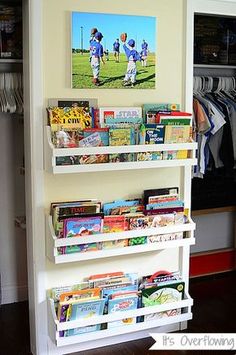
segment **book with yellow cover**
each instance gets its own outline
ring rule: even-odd
[[[191,126],[182,126],[172,125],[168,126],[169,125],[165,126],[165,137],[164,142],[165,144],[172,143],[186,143],[191,141]]]

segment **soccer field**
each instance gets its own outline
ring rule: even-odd
[[[116,63],[114,59],[113,52],[109,56],[109,60],[105,62],[104,66],[101,62],[99,80],[101,81],[101,85],[97,88],[122,88],[126,89],[131,87],[123,87],[123,80],[126,72],[127,64],[127,60],[125,54],[120,54],[120,62]],[[75,54],[72,54],[72,87],[75,88],[95,88],[95,87],[92,81],[92,70],[90,66],[89,57],[89,53],[85,53],[82,55],[79,53]],[[136,80],[137,82],[133,89],[155,89],[155,54],[149,53],[147,67],[142,67],[141,63],[137,61],[137,75]]]

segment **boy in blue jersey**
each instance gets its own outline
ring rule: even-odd
[[[115,62],[119,62],[120,49],[120,45],[118,37],[114,43],[113,42],[113,47]]]
[[[136,63],[137,61],[141,61],[141,57],[139,53],[134,49],[135,45],[135,41],[132,39],[131,38],[128,42],[128,47],[124,41],[123,47],[128,61],[128,62],[126,74],[124,80],[124,86],[130,85],[130,83],[132,87],[135,85],[136,81],[136,73],[137,75]]]
[[[103,46],[100,43],[103,37],[102,33],[100,32],[96,32],[94,36],[94,40],[90,43],[91,53],[91,65],[93,76],[93,83],[97,86],[101,85],[100,84],[99,78],[100,68],[100,62],[102,61],[104,65],[105,63],[103,56],[104,54],[103,50]]]
[[[141,62],[142,66],[146,67],[147,66],[147,62],[148,48],[148,44],[144,39],[143,42],[141,46],[142,49],[140,55],[141,53]]]

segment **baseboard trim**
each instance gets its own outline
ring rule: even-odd
[[[236,269],[236,249],[224,249],[222,250],[217,250],[209,252],[203,253],[198,253],[191,255],[190,260],[190,277],[195,277],[214,274],[223,272],[227,271],[231,271]]]
[[[2,284],[1,297],[0,304],[6,304],[24,301],[27,300],[28,300],[28,287],[27,285],[21,286],[3,286]]]

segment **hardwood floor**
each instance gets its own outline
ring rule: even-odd
[[[193,313],[193,320],[188,322],[188,330],[183,332],[216,333],[236,333],[236,272],[232,272],[199,279],[192,279],[190,282],[190,293],[194,300]],[[0,355],[29,355],[29,330],[27,301],[19,303],[0,306]],[[151,338],[129,342],[78,353],[80,355],[151,355],[155,354],[162,355],[172,355],[176,354],[183,355],[187,354],[192,355],[205,354],[209,355],[228,354],[235,355],[236,351],[167,351],[150,351],[148,350],[155,341]]]

